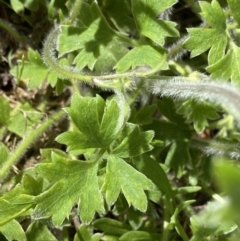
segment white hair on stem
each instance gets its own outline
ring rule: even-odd
[[[157,80],[153,81],[151,88],[152,93],[157,95],[170,97],[180,99],[186,99],[191,98],[197,101],[207,100],[213,103],[219,104],[226,110],[232,114],[236,119],[238,127],[240,127],[240,90],[235,86],[228,83],[217,81],[213,81],[205,77],[202,81],[190,81],[186,78],[180,78],[174,78],[170,80]]]

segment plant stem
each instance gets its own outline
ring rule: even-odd
[[[29,147],[33,144],[36,139],[40,136],[52,125],[60,120],[65,115],[65,111],[60,110],[51,116],[44,122],[27,136],[17,147],[14,151],[14,152],[10,154],[9,158],[2,165],[0,171],[0,179],[2,179],[6,178],[13,164],[14,165],[20,159]]]
[[[170,221],[170,210],[172,210],[171,204],[170,206],[170,201],[168,196],[165,196],[163,200],[164,200],[164,217],[163,230],[162,241],[168,241],[169,232],[169,228],[168,225]]]
[[[71,13],[69,17],[68,22],[71,24],[73,24],[77,17],[77,16],[79,13],[80,8],[82,4],[83,0],[76,0],[75,3],[72,8]]]
[[[103,88],[112,89],[119,89],[119,82],[121,78],[143,77],[151,75],[158,71],[162,63],[160,63],[157,67],[146,72],[140,72],[134,71],[122,73],[112,73],[104,75],[95,75],[91,73],[85,73],[76,68],[68,66],[63,66],[59,63],[57,57],[53,55],[56,48],[56,44],[58,37],[60,31],[59,28],[54,28],[47,37],[44,44],[43,52],[42,56],[45,64],[59,77],[63,79],[75,80],[79,80],[87,83],[96,85]],[[128,83],[125,84],[127,85],[126,88],[128,87]]]
[[[20,42],[24,43],[24,44],[28,43],[29,45],[29,41],[24,37],[17,32],[11,25],[0,18],[0,27],[2,27],[4,29],[16,39]]]

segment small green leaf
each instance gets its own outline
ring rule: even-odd
[[[205,52],[209,49],[210,49],[208,57],[208,60],[210,65],[215,63],[224,56],[226,47],[227,45],[227,36],[225,33],[219,32],[220,31],[216,29],[202,28],[189,28],[188,32],[190,36],[184,44],[184,47],[190,50],[191,50],[191,57],[194,57],[199,55]]]
[[[178,188],[178,189],[177,191],[182,194],[191,193],[197,192],[201,190],[203,188],[199,186],[186,186],[182,187]]]
[[[177,175],[181,176],[183,170],[183,166],[188,164],[190,159],[188,148],[188,144],[191,133],[190,129],[185,125],[178,125],[177,123],[173,123],[162,121],[154,120],[151,124],[144,126],[145,131],[146,130],[154,130],[155,134],[155,139],[158,140],[163,140],[165,141],[165,145],[170,145],[170,148],[168,152],[167,156],[165,160],[165,164],[170,167],[173,168]]]
[[[132,207],[130,207],[127,209],[127,213],[128,221],[131,226],[134,230],[136,230],[140,228],[144,221],[144,216],[142,215],[145,215],[141,212],[137,210]]]
[[[57,241],[56,237],[50,232],[46,225],[45,225],[40,222],[35,221],[30,224],[26,232],[27,240],[42,241]]]
[[[124,137],[123,141],[110,153],[119,157],[124,158],[140,155],[151,150],[152,150],[153,147],[148,143],[153,139],[154,133],[153,131],[141,132],[138,126],[136,126],[132,132],[125,138]]]
[[[199,133],[200,133],[204,130],[207,125],[208,127],[208,123],[207,119],[216,119],[220,117],[213,106],[206,102],[201,102],[193,100],[186,100],[180,107],[177,111],[178,114],[183,114],[187,121],[187,123],[189,123],[193,122],[194,124],[194,129]]]
[[[206,21],[211,25],[204,28],[192,28],[188,29],[190,36],[184,44],[184,47],[191,50],[191,57],[194,57],[210,49],[208,56],[209,65],[215,64],[218,61],[225,55],[225,50],[227,46],[228,41],[228,37],[225,31],[226,29],[226,20],[225,15],[220,5],[217,0],[213,0],[212,3],[200,2],[200,6],[202,11],[201,14]]]
[[[24,11],[24,6],[22,2],[23,1],[17,0],[10,0],[11,5],[13,10],[17,13],[19,13],[23,11]]]
[[[0,198],[0,226],[8,222],[13,219],[20,216],[30,208],[32,207],[33,203],[33,197],[29,195],[25,194],[25,190],[20,186],[18,185],[13,189],[9,192],[4,195]]]
[[[10,112],[10,108],[8,100],[7,100],[1,96],[0,97],[0,108],[1,112],[0,119],[0,124],[7,125],[7,124],[9,120]]]
[[[191,227],[193,232],[193,236],[192,241],[201,241],[211,236],[216,236],[224,234],[224,233],[227,234],[237,229],[237,225],[236,224],[233,220],[230,214],[229,209],[229,202],[224,202],[226,201],[221,202],[217,201],[213,201],[209,203],[208,203],[207,207],[202,211],[196,215],[192,216],[190,220],[191,222]]]
[[[36,179],[35,179],[31,176],[27,174],[25,174],[22,181],[24,190],[25,190],[27,194],[35,196],[39,194],[42,191],[43,187],[43,179],[40,177],[39,177]]]
[[[222,159],[215,161],[214,170],[215,178],[219,187],[227,194],[232,204],[231,208],[233,209],[233,212],[238,212],[240,209],[239,207],[240,193],[239,187],[240,183],[240,172],[239,165],[232,163],[227,160],[220,160]]]
[[[221,31],[224,31],[226,28],[226,20],[224,12],[222,8],[217,0],[214,0],[210,3],[202,1],[199,3],[202,11],[201,14],[206,21],[210,24],[210,26]]]
[[[163,96],[161,100],[157,102],[157,106],[161,114],[165,116],[167,119],[173,123],[175,123],[182,126],[183,128],[186,124],[185,123],[185,119],[180,115],[176,113],[176,108],[174,102],[171,98],[164,97]]]
[[[106,176],[104,184],[102,188],[106,193],[106,200],[109,205],[112,205],[119,196],[121,189],[129,205],[132,205],[140,211],[145,212],[147,208],[147,199],[144,190],[149,190],[153,187],[153,183],[144,175],[136,170],[122,159],[116,156],[112,155],[108,157]]]
[[[9,153],[10,153],[8,148],[1,142],[0,143],[0,165],[6,161],[9,155]]]
[[[86,162],[69,160],[53,152],[52,157],[52,163],[41,163],[36,166],[38,172],[44,177],[53,183],[50,188],[35,198],[35,201],[38,203],[34,211],[34,217],[37,219],[52,216],[53,223],[60,226],[64,220],[69,214],[74,203],[77,202],[79,206],[79,214],[83,222],[88,223],[92,220],[95,212],[104,212],[102,195],[101,195],[98,187],[97,170],[97,164],[92,162]]]
[[[91,228],[86,226],[87,225],[82,224],[77,231],[76,235],[75,233],[74,241],[99,241],[102,235],[103,234],[97,233],[96,233],[92,235],[93,231],[93,230],[89,229]]]
[[[144,105],[140,110],[132,109],[131,116],[130,120],[128,121],[136,123],[139,125],[150,124],[152,121],[152,116],[153,114],[156,110],[156,105]]]
[[[119,241],[130,241],[128,240],[135,241],[150,241],[161,240],[161,235],[156,233],[152,233],[145,231],[130,231],[124,234],[120,237]]]
[[[129,231],[131,228],[130,226],[126,224],[116,220],[108,218],[101,218],[99,219],[98,219],[93,222],[93,226],[97,229],[102,231],[106,234],[110,234],[119,236]]]
[[[6,237],[8,241],[12,241],[16,240],[21,241],[27,241],[27,238],[23,229],[19,223],[15,220],[12,220],[1,226],[0,227],[0,232]]]
[[[18,135],[18,136],[22,137],[26,134],[27,122],[26,118],[25,118],[23,113],[22,112],[18,112],[18,113],[10,118],[8,125],[8,130]]]
[[[178,36],[178,32],[175,28],[176,24],[170,21],[165,21],[158,18],[159,14],[169,8],[175,3],[176,3],[176,0],[168,0],[164,1],[152,0],[144,1],[146,0],[139,0],[137,1],[133,0],[131,1],[132,5],[132,9],[137,28],[141,35],[143,35],[149,38],[156,43],[162,46],[164,42],[165,37],[170,36]]]
[[[167,195],[169,197],[171,197],[173,194],[172,190],[171,185],[166,174],[159,163],[158,163],[153,159],[149,157],[150,156],[146,154],[144,155],[138,156],[132,159],[132,163],[135,168],[140,172],[144,174],[148,178],[158,187],[160,191]]]
[[[143,66],[147,66],[153,69],[159,69],[163,66],[165,65],[166,59],[166,53],[161,49],[157,49],[148,45],[141,45],[143,46],[138,46],[134,48],[121,59],[119,61],[116,65],[115,68],[116,68],[118,72],[124,72],[131,68],[131,69],[135,69],[136,67]]]
[[[123,31],[127,33],[131,33],[134,35],[136,32],[136,27],[132,17],[131,4],[132,3],[128,0],[117,0],[113,1],[111,0],[107,0],[105,1],[104,2],[104,12],[107,12],[108,15],[114,24],[120,31],[121,32]]]
[[[240,75],[239,66],[240,52],[240,48],[238,47],[234,44],[232,44],[232,49],[228,51],[228,52],[224,57],[214,64],[208,67],[207,70],[210,74],[211,72],[211,77],[214,79],[228,80],[230,77],[231,79],[234,84],[239,85]]]
[[[108,71],[108,72],[112,71],[113,68],[122,57],[128,53],[128,50],[126,46],[122,44],[119,44],[119,42],[115,37],[104,49],[100,54],[95,63],[95,64],[94,68],[97,73],[97,71],[101,72]]]
[[[238,24],[239,26],[240,24],[240,14],[239,5],[239,1],[237,0],[227,0],[228,4],[229,7],[234,18],[234,19]]]
[[[55,139],[60,143],[68,145],[68,150],[73,151],[73,150],[91,148],[106,147],[112,143],[116,138],[124,126],[127,119],[129,115],[129,108],[123,96],[119,94],[106,102],[106,105],[103,100],[99,95],[95,98],[89,97],[82,97],[76,94],[74,94],[71,103],[71,107],[67,108],[66,109],[78,130],[74,131],[69,131],[60,135]]]
[[[25,8],[29,9],[31,11],[37,11],[39,7],[39,0],[21,0],[24,4]]]
[[[66,53],[69,53],[75,50],[80,50],[78,54],[74,60],[74,64],[80,69],[84,68],[86,66],[92,70],[99,56],[101,56],[105,50],[105,49],[111,42],[115,36],[114,32],[105,19],[100,10],[96,2],[94,2],[90,5],[84,2],[83,1],[79,15],[82,18],[78,21],[81,23],[81,26],[74,27],[65,25],[61,26],[61,34],[59,38],[58,51],[59,49],[60,56],[62,56]],[[115,51],[113,48],[112,50],[113,54]]]

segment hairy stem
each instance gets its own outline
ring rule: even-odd
[[[170,80],[153,80],[152,89],[153,94],[156,94],[162,96],[166,96],[181,99],[186,99],[191,98],[197,101],[203,100],[207,100],[215,104],[220,104],[235,117],[237,122],[238,126],[240,126],[240,113],[239,109],[240,97],[240,93],[238,89],[232,85],[225,83],[220,82],[216,82],[211,81],[207,76],[200,81],[187,81],[187,78],[177,78]]]
[[[78,14],[79,14],[79,11],[81,7],[83,0],[76,0],[75,3],[72,8],[70,16],[68,20],[70,23],[71,24],[73,24],[76,19]]]
[[[222,142],[218,141],[206,140],[197,138],[193,138],[190,143],[190,147],[195,148],[201,149],[206,155],[210,155],[225,156],[230,158],[239,160],[240,158],[240,145],[237,143]]]
[[[26,38],[17,32],[11,25],[0,18],[0,27],[2,27],[4,29],[16,39],[20,42],[25,43],[23,44],[27,44],[28,43],[29,45],[29,41]]]
[[[12,166],[13,165],[17,163],[17,162],[23,155],[26,151],[34,142],[37,138],[41,135],[51,126],[62,118],[65,114],[66,113],[61,110],[51,116],[43,123],[37,128],[28,135],[17,147],[10,155],[8,159],[2,165],[0,171],[0,179],[6,178]]]
[[[64,66],[59,63],[55,53],[57,41],[58,36],[60,32],[59,28],[55,28],[50,32],[45,41],[43,50],[42,55],[44,62],[51,70],[55,72],[56,75],[63,79],[75,80],[79,80],[91,84],[93,84],[102,88],[117,89],[115,88],[119,89],[119,83],[118,79],[123,78],[142,77],[151,75],[157,71],[158,71],[158,68],[145,72],[139,72],[135,71],[123,73],[115,73],[103,75],[95,75],[91,73],[85,73],[81,71],[74,67]],[[129,87],[129,83],[127,80],[126,87]]]

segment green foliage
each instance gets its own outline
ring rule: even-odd
[[[0,72],[2,62],[8,61],[11,74],[17,78],[12,92],[5,90],[5,79],[1,85],[0,108],[0,177],[1,181],[0,212],[0,240],[32,240],[41,241],[52,240],[97,241],[104,240],[121,241],[136,240],[149,241],[160,240],[209,241],[235,241],[239,240],[239,187],[240,183],[239,162],[240,154],[239,139],[240,114],[239,107],[240,99],[239,88],[240,8],[237,0],[185,1],[183,9],[181,1],[173,0],[160,1],[154,0],[103,0],[95,1],[69,0],[55,1],[12,0],[8,3],[0,0],[19,20],[25,26],[12,25],[0,19],[0,26],[11,35],[23,50],[18,54],[13,51],[0,59]],[[46,29],[54,22],[56,26],[51,30]],[[43,40],[42,56],[38,50]],[[77,85],[82,81],[89,85]],[[190,55],[184,55],[188,49]],[[45,16],[39,21],[38,16]],[[0,77],[4,78],[5,72]]]

